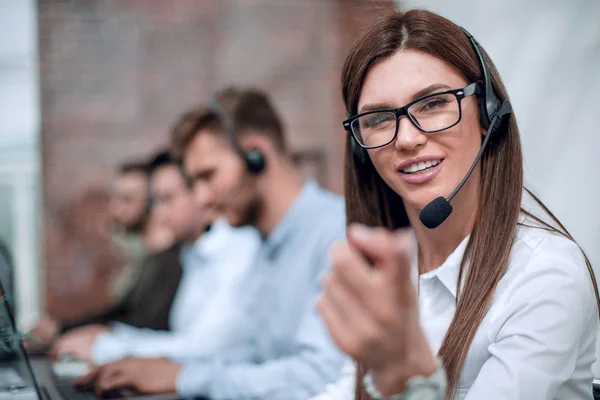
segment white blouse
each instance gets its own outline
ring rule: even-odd
[[[482,321],[468,353],[455,400],[559,400],[592,399],[592,365],[595,361],[595,347],[599,324],[598,310],[591,280],[582,253],[576,244],[558,234],[537,228],[519,226],[511,251],[508,268],[498,285],[490,309]],[[432,347],[437,353],[455,310],[458,273],[468,237],[455,250],[440,267],[420,276],[419,306],[422,327]],[[326,391],[312,400],[350,400],[354,399],[355,369],[352,363],[348,362],[339,381],[327,387]]]

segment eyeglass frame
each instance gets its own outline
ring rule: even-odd
[[[462,108],[461,103],[464,98],[480,93],[478,82],[474,82],[463,88],[453,89],[441,92],[433,93],[420,97],[414,100],[402,107],[396,108],[372,110],[361,113],[351,117],[343,121],[343,128],[352,135],[352,139],[363,149],[374,149],[386,146],[393,142],[397,138],[399,126],[399,118],[405,114],[411,122],[416,128],[425,133],[434,133],[446,130],[458,124],[462,118]],[[408,111],[411,106],[428,98],[445,94],[452,94],[457,98],[459,113],[457,121],[453,124],[442,129],[434,130],[426,130],[419,126],[419,124]],[[394,134],[390,140],[386,144],[371,146],[363,145],[357,137],[352,128],[352,123],[356,120],[367,115],[374,114],[384,112],[392,112],[396,117],[396,126]]]

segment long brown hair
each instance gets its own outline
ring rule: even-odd
[[[502,134],[492,137],[481,160],[481,189],[479,195],[479,204],[486,204],[486,209],[480,207],[459,271],[456,310],[438,353],[448,375],[450,398],[457,387],[468,350],[492,300],[496,286],[505,273],[519,218],[521,212],[534,219],[542,228],[558,232],[572,239],[562,225],[532,193],[528,192],[559,227],[559,229],[521,209],[523,186],[523,162],[518,126],[512,115]],[[371,67],[401,50],[412,49],[432,55],[454,67],[469,83],[482,80],[480,66],[471,44],[460,28],[449,20],[426,10],[389,13],[372,25],[354,45],[345,61],[342,76],[342,92],[348,115],[355,115],[364,80]],[[348,223],[357,222],[371,226],[382,226],[392,229],[405,225],[407,216],[400,197],[384,183],[369,159],[360,161],[353,155],[350,135],[347,136],[345,161],[345,191]],[[502,99],[508,99],[507,92],[493,63],[485,53],[495,93]],[[362,387],[363,367],[358,365],[356,400],[370,399]],[[586,258],[597,299],[599,299],[593,272]]]

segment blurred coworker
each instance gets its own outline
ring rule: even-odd
[[[119,304],[101,313],[85,317],[81,319],[60,324],[60,329],[63,333],[70,330],[88,325],[104,325],[114,322],[118,322],[136,327],[163,330],[169,330],[169,315],[172,303],[179,284],[182,272],[179,258],[180,254],[180,243],[175,243],[175,235],[170,227],[160,216],[155,207],[150,213],[148,222],[144,231],[144,241],[150,252],[143,262],[138,280],[131,290]],[[150,174],[165,163],[169,156],[161,152],[155,156],[148,166],[148,173]]]
[[[122,165],[119,169],[119,173],[115,182],[110,207],[114,225],[113,239],[117,248],[125,258],[125,266],[121,272],[114,281],[111,290],[114,297],[118,300],[122,299],[132,286],[139,276],[141,265],[147,253],[144,241],[144,236],[148,220],[150,208],[150,193],[148,167],[146,163],[140,162],[130,162]]]
[[[171,247],[175,241],[174,234],[167,224],[166,224],[157,217],[157,213],[151,211],[144,231],[144,243],[149,253],[157,253],[165,250]]]
[[[215,218],[214,207],[200,207],[194,202],[193,193],[188,186],[179,163],[170,156],[167,151],[157,156],[153,163],[151,176],[154,210],[159,220],[170,227],[175,237],[182,243],[181,262],[183,273],[170,313],[170,332],[162,332],[149,329],[141,329],[118,323],[109,328],[102,326],[91,326],[67,334],[57,342],[53,349],[53,355],[70,354],[80,359],[100,364],[129,356],[184,358],[195,350],[201,356],[207,352],[217,352],[235,344],[240,331],[231,321],[236,319],[237,311],[233,303],[233,296],[240,289],[239,285],[256,253],[260,240],[258,233],[252,228],[234,229],[223,221],[216,221],[205,234],[207,226]]]
[[[341,198],[320,188],[315,182],[303,183],[295,171],[285,143],[282,123],[266,95],[256,90],[229,89],[218,94],[217,99],[186,115],[175,129],[173,135],[175,149],[183,154],[185,170],[193,185],[196,201],[204,207],[215,207],[224,214],[233,226],[255,226],[263,236],[262,246],[235,304],[241,310],[243,342],[236,348],[209,357],[195,358],[179,364],[167,359],[126,359],[98,368],[77,383],[82,384],[94,379],[103,390],[126,386],[150,393],[177,391],[183,397],[205,397],[214,400],[235,399],[304,400],[324,389],[326,384],[337,379],[345,358],[333,344],[316,310],[316,300],[321,290],[320,280],[330,269],[328,250],[331,243],[345,237],[344,205]]]
[[[128,162],[120,165],[114,184],[113,192],[110,204],[110,210],[113,227],[113,240],[116,250],[124,259],[124,268],[113,281],[111,292],[111,297],[116,297],[117,309],[126,301],[127,294],[133,287],[133,283],[139,279],[138,273],[141,269],[147,254],[143,235],[149,212],[149,187],[147,165],[141,162]],[[48,315],[43,315],[31,331],[32,336],[43,344],[48,344],[61,332],[73,327],[88,322],[86,318],[62,326],[61,322]],[[34,343],[27,343],[30,348]],[[97,316],[91,316],[92,320]],[[108,309],[107,313],[113,311]]]

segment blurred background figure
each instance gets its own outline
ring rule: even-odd
[[[147,163],[124,164],[120,169],[110,204],[112,225],[105,224],[97,227],[97,235],[111,238],[117,254],[125,254],[124,260],[131,262],[127,267],[135,271],[129,274],[128,287],[115,304],[101,311],[71,321],[61,321],[48,315],[43,315],[31,333],[45,344],[49,343],[59,334],[77,328],[88,326],[103,325],[118,322],[137,327],[168,331],[170,310],[182,273],[180,262],[180,239],[186,232],[181,232],[180,225],[171,221],[183,210],[168,209],[166,213],[160,199],[161,182],[156,183],[150,188],[151,177],[156,170],[173,163],[167,152],[161,151]],[[181,218],[187,226],[194,223],[196,219],[185,213]],[[149,196],[152,192],[156,207],[150,209]],[[124,282],[122,271],[113,271],[117,273],[118,282]],[[80,224],[86,220],[76,219]],[[109,284],[109,290],[115,286]],[[34,343],[30,343],[30,348],[34,347]]]
[[[178,245],[169,253],[182,266],[175,272],[162,256],[149,270],[144,264],[134,295],[127,319],[119,318],[107,326],[91,323],[67,333],[53,344],[52,356],[68,355],[99,364],[132,355],[147,357],[158,356],[184,358],[199,353],[203,355],[225,350],[229,346],[238,345],[244,326],[236,323],[236,317],[241,311],[235,301],[243,289],[250,263],[254,259],[260,240],[258,233],[251,228],[233,229],[224,221],[218,219],[214,207],[197,204],[179,162],[166,151],[161,151],[154,157],[149,166],[153,204],[152,212],[158,224],[163,225],[170,230]],[[150,323],[152,314],[161,317],[162,326]],[[158,332],[169,329],[173,332]]]
[[[92,187],[81,196],[69,202],[56,211],[48,226],[52,234],[47,237],[47,245],[44,249],[44,256],[48,270],[46,275],[50,305],[47,311],[52,316],[61,320],[68,320],[99,311],[115,303],[114,297],[109,292],[115,276],[123,270],[124,258],[121,252],[117,251],[111,233],[113,223],[110,211],[111,196],[107,190]]]
[[[150,185],[147,164],[140,162],[124,163],[119,169],[113,188],[110,206],[111,216],[113,220],[112,237],[117,248],[124,257],[124,267],[111,285],[111,294],[119,301],[128,291],[139,275],[142,261],[148,252],[143,236],[148,235],[153,238],[157,233],[151,229],[147,229],[150,212]]]
[[[149,253],[159,252],[169,248],[174,244],[176,239],[172,230],[162,221],[158,218],[155,212],[151,212],[148,218],[147,224],[144,235],[144,243],[145,247]]]
[[[52,235],[48,236],[45,251],[46,261],[50,267],[48,273],[48,296],[55,301],[55,308],[48,309],[48,314],[42,316],[32,331],[41,341],[48,342],[62,330],[60,321],[66,321],[96,314],[121,303],[131,287],[133,281],[137,279],[142,262],[147,252],[144,242],[143,233],[149,213],[149,184],[146,164],[139,162],[124,163],[118,168],[112,192],[95,188],[90,189],[79,198],[61,207],[52,220]]]
[[[65,321],[96,313],[123,297],[135,276],[134,259],[140,259],[143,250],[169,242],[168,236],[151,229],[142,232],[135,218],[143,215],[143,172],[126,174],[127,188],[138,196],[129,198],[112,174],[122,160],[137,160],[165,145],[165,133],[181,110],[188,108],[227,84],[262,87],[281,105],[283,117],[288,121],[291,157],[302,178],[314,178],[323,186],[338,192],[341,188],[341,146],[343,135],[339,122],[345,116],[337,94],[340,64],[360,25],[365,24],[382,10],[396,6],[392,1],[357,0],[244,2],[192,1],[137,3],[115,1],[82,3],[60,1],[0,0],[0,29],[7,40],[0,40],[0,177],[0,235],[8,244],[19,272],[15,273],[19,322],[23,325],[36,319],[42,310]],[[93,251],[78,251],[86,256],[74,257],[76,236],[63,233],[65,214],[90,189],[111,190],[110,213],[116,218],[114,238],[126,251],[118,251],[107,276],[101,279],[89,273]],[[94,282],[94,288],[83,289],[82,282]],[[79,273],[68,265],[79,263]],[[153,225],[152,215],[146,224]]]

